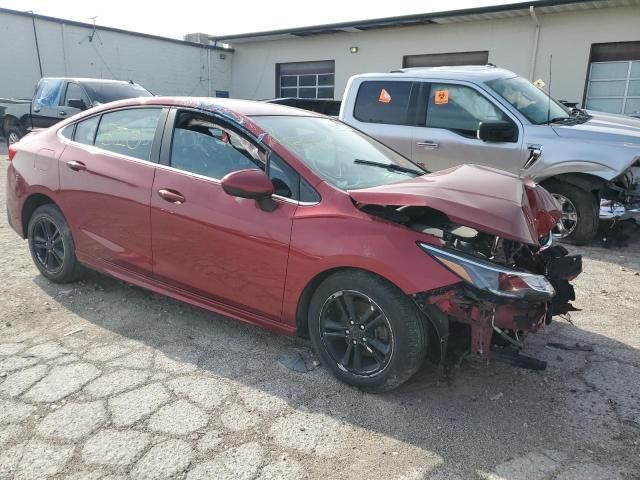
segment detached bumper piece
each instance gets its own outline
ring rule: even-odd
[[[414,299],[431,322],[440,339],[440,360],[444,363],[450,342],[450,322],[467,325],[468,334],[467,349],[474,361],[486,363],[492,358],[517,366],[529,369],[540,370],[546,368],[546,363],[520,354],[524,338],[527,334],[536,332],[551,322],[553,315],[563,315],[576,309],[569,303],[575,299],[575,293],[570,281],[582,272],[582,259],[580,255],[570,256],[563,246],[554,246],[540,253],[536,273],[543,274],[555,288],[555,294],[551,299],[543,300],[539,298],[511,299],[478,290],[464,281],[447,289],[417,294]]]

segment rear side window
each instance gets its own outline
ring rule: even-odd
[[[63,137],[68,139],[71,140],[73,139],[74,129],[75,125],[71,124],[62,129],[60,133]]]
[[[143,160],[150,160],[152,145],[161,113],[161,108],[138,108],[136,109],[122,110],[103,114],[98,129],[95,140],[95,146],[112,152],[137,158]]]
[[[354,110],[354,117],[361,122],[403,125],[410,125],[411,95],[413,84],[412,82],[391,81],[365,81],[360,86],[356,99]]]
[[[39,82],[35,98],[35,107],[39,109],[53,108],[60,104],[60,99],[64,83],[64,79],[49,78],[47,79],[43,79]]]
[[[95,137],[97,127],[99,122],[100,116],[94,116],[78,123],[75,131],[74,140],[79,143],[87,145],[93,145]]]

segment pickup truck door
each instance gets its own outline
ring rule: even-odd
[[[67,114],[61,115],[61,103],[66,83],[64,79],[48,78],[42,78],[38,84],[36,90],[32,103],[31,111],[32,125],[35,128],[46,128],[66,118]]]
[[[84,103],[86,108],[91,108],[91,101],[83,86],[76,82],[70,81],[66,83],[64,98],[58,110],[58,115],[61,120],[79,113],[84,110],[79,108],[70,106],[69,103],[70,100],[82,100]]]
[[[506,112],[482,91],[474,86],[455,82],[441,81],[422,84],[420,103],[426,104],[426,114],[417,120],[418,125],[413,128],[412,159],[432,172],[467,163],[484,165],[518,174],[526,158],[526,152],[522,151],[523,128],[519,121]],[[514,123],[518,131],[517,139],[507,142],[485,142],[477,138],[477,131],[479,124],[484,121],[508,121]]]

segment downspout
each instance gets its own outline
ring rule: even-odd
[[[538,20],[537,16],[535,12],[534,6],[529,6],[529,12],[535,26],[535,31],[532,49],[532,54],[530,64],[529,78],[532,82],[533,79],[537,55],[539,40],[540,24]]]

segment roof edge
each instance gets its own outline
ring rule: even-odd
[[[188,46],[192,46],[214,50],[228,52],[233,52],[233,48],[226,48],[215,45],[202,44],[194,42],[156,35],[122,29],[113,27],[103,26],[72,20],[38,14],[28,11],[21,11],[0,7],[0,13],[4,13],[41,20],[54,22],[56,23],[87,28],[93,30],[94,28],[99,31],[104,31],[127,34],[140,37],[170,42]]]
[[[545,7],[585,3],[593,3],[593,0],[533,0],[533,1],[504,4],[445,11],[389,17],[314,25],[294,28],[280,29],[239,34],[213,36],[209,38],[216,41],[224,41],[256,37],[291,34],[308,34],[317,30],[330,29],[368,27],[374,29],[377,23],[381,26],[393,26],[393,22],[428,21],[440,18],[489,13],[494,13],[532,7]]]

